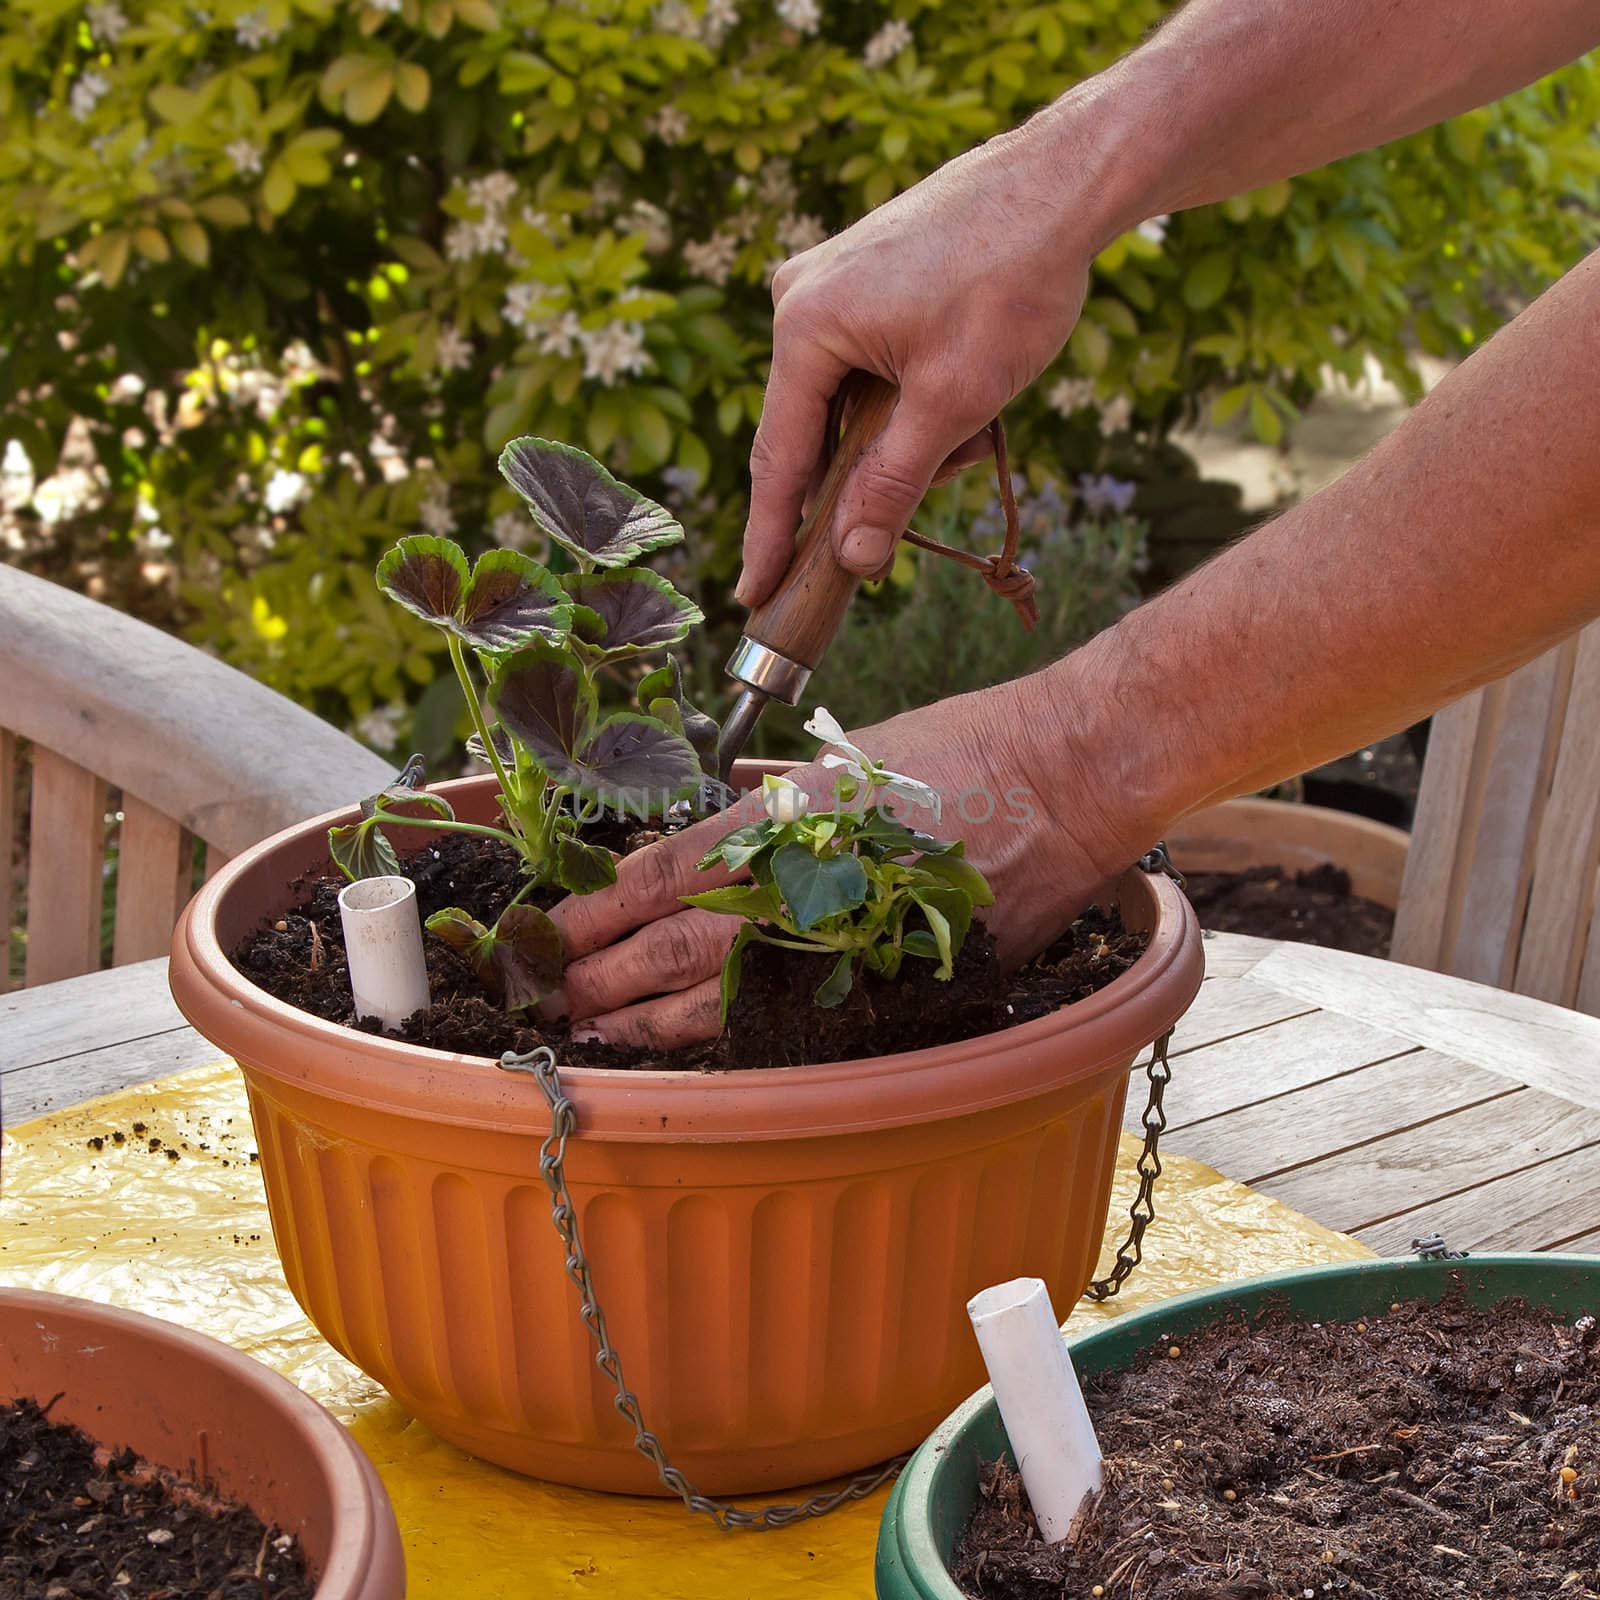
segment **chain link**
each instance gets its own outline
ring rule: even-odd
[[[1421,1259],[1427,1261],[1465,1260],[1469,1258],[1470,1252],[1450,1250],[1441,1234],[1435,1233],[1422,1238],[1414,1238],[1411,1242],[1411,1251]]]
[[[700,1493],[683,1472],[669,1461],[658,1437],[647,1427],[639,1399],[627,1384],[594,1287],[591,1267],[580,1240],[576,1208],[567,1185],[565,1167],[567,1140],[577,1127],[576,1107],[561,1088],[554,1051],[542,1045],[525,1055],[506,1051],[499,1063],[503,1070],[526,1073],[535,1079],[549,1106],[552,1127],[540,1146],[538,1170],[551,1196],[553,1224],[564,1246],[564,1268],[581,1295],[580,1317],[596,1344],[595,1365],[608,1377],[615,1391],[613,1406],[634,1431],[634,1448],[655,1466],[659,1480],[690,1512],[707,1516],[723,1530],[769,1531],[824,1515],[849,1502],[863,1498],[897,1475],[910,1456],[905,1453],[832,1489],[797,1502],[771,1503],[751,1510]],[[1130,1211],[1131,1227],[1109,1276],[1091,1284],[1084,1297],[1099,1302],[1115,1296],[1142,1259],[1144,1236],[1155,1216],[1154,1189],[1162,1171],[1158,1141],[1167,1124],[1162,1097],[1172,1074],[1168,1060],[1170,1029],[1155,1042],[1147,1068],[1149,1098],[1142,1122],[1145,1138],[1138,1162],[1139,1188]],[[1138,863],[1147,872],[1163,871],[1182,881],[1160,844]]]

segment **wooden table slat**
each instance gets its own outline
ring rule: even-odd
[[[114,1090],[152,1080],[222,1059],[223,1052],[190,1028],[182,1027],[124,1043],[108,1045],[52,1062],[8,1072],[0,1078],[0,1107],[6,1127]]]
[[[0,1071],[6,1072],[187,1026],[168,991],[164,957],[0,995]]]

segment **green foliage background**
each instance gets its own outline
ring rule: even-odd
[[[698,600],[725,622],[770,337],[770,268],[1121,54],[1164,15],[1161,0],[892,0],[697,0],[653,6],[644,0],[109,0],[10,0],[0,55],[0,437],[19,441],[6,482],[50,482],[53,495],[11,493],[7,555],[163,620],[339,722],[421,702],[418,743],[443,740],[453,715],[423,694],[437,667],[428,631],[380,601],[369,576],[377,554],[398,536],[425,527],[481,547],[512,500],[491,467],[504,440],[526,431],[580,443],[689,516]],[[1272,443],[1329,368],[1357,377],[1368,354],[1410,389],[1409,351],[1460,352],[1498,327],[1511,304],[1574,263],[1594,237],[1600,80],[1592,57],[1498,105],[1369,155],[1172,220],[1163,240],[1134,233],[1101,255],[1082,324],[1058,366],[1008,416],[1014,452],[1037,484],[1105,466],[1096,405],[1048,403],[1058,378],[1090,379],[1100,400],[1131,399],[1136,440],[1149,445],[1184,418],[1240,416]],[[910,36],[896,52],[881,29],[898,20]]]

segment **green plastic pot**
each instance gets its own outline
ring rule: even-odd
[[[1288,1272],[1179,1297],[1118,1320],[1072,1342],[1073,1362],[1081,1375],[1125,1367],[1161,1337],[1187,1335],[1232,1313],[1253,1313],[1269,1301],[1282,1300],[1304,1316],[1318,1320],[1345,1320],[1381,1313],[1397,1300],[1440,1300],[1459,1285],[1474,1304],[1487,1305],[1513,1295],[1567,1318],[1600,1311],[1600,1256],[1485,1255],[1462,1260],[1378,1260]],[[981,1464],[1012,1455],[990,1389],[983,1388],[962,1405],[918,1448],[900,1477],[885,1508],[877,1546],[875,1576],[878,1600],[962,1600],[962,1593],[948,1573],[948,1562],[973,1512]]]

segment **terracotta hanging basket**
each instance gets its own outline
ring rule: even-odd
[[[1191,1003],[1203,971],[1198,925],[1176,885],[1134,869],[1117,888],[1125,922],[1152,935],[1146,955],[1099,994],[1045,1018],[963,1043],[869,1060],[723,1074],[561,1069],[579,1119],[567,1171],[609,1331],[648,1419],[679,1467],[707,1493],[758,1492],[852,1471],[910,1448],[982,1375],[963,1304],[978,1287],[1025,1273],[1045,1278],[1058,1304],[1070,1304],[1090,1282],[1105,1225],[1130,1065]],[[439,1052],[333,1025],[279,1002],[239,974],[225,954],[263,919],[283,912],[297,876],[327,866],[326,828],[355,810],[288,830],[233,860],[195,898],[175,932],[171,986],[183,1013],[245,1071],[278,1250],[293,1292],[326,1338],[444,1438],[497,1463],[559,1482],[622,1492],[665,1492],[619,1415],[579,1313],[536,1162],[550,1114],[534,1083],[485,1059]],[[496,798],[491,778],[439,785],[463,819],[489,820]]]
[[[57,1400],[49,1415],[113,1449],[129,1448],[149,1463],[216,1488],[224,1497],[246,1505],[267,1525],[298,1536],[316,1582],[316,1600],[400,1600],[406,1590],[403,1554],[390,1502],[373,1467],[344,1427],[292,1384],[253,1359],[216,1341],[158,1319],[75,1298],[8,1288],[0,1290],[0,1399]]]

